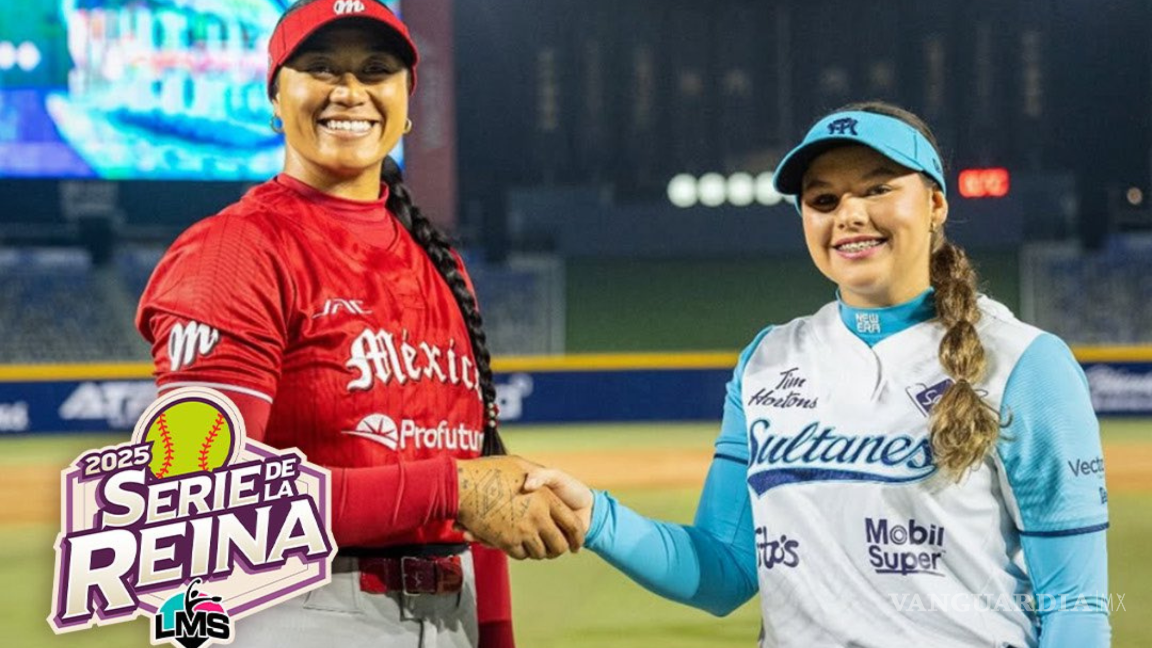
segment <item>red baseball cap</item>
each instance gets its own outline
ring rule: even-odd
[[[378,0],[317,0],[292,9],[281,18],[275,28],[268,45],[269,62],[267,82],[268,91],[271,96],[273,82],[279,70],[305,40],[321,28],[337,21],[348,19],[365,19],[374,21],[398,37],[404,48],[399,54],[410,71],[410,92],[415,88],[418,53],[407,27],[394,13]]]

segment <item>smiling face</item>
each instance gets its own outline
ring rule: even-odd
[[[929,287],[929,261],[932,245],[932,227],[938,228],[946,220],[948,207],[945,195],[921,174],[897,164],[868,146],[850,145],[829,150],[812,161],[804,176],[800,198],[806,243],[812,259],[821,272],[839,286],[842,300],[848,305],[858,307],[885,307],[909,301]]]
[[[319,31],[305,42],[279,72],[273,103],[274,112],[283,121],[286,146],[285,173],[321,190],[351,198],[372,199],[378,195],[380,166],[384,158],[400,141],[408,115],[408,71],[401,60],[380,36],[380,29],[370,23],[343,21]]]

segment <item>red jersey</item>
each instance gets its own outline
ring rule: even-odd
[[[410,475],[435,474],[446,490],[424,520],[392,520],[408,528],[375,528],[354,533],[356,544],[397,545],[463,541],[451,525],[456,512],[454,459],[479,457],[483,436],[483,406],[468,332],[454,296],[422,248],[384,207],[384,199],[366,203],[331,197],[285,175],[251,189],[239,202],[191,227],[175,242],[158,265],[141,299],[136,325],[153,346],[157,381],[162,389],[186,383],[220,384],[272,404],[262,441],[277,447],[299,447],[311,461],[334,469],[397,466],[402,470],[433,466],[433,473],[414,471]],[[424,487],[401,474],[395,492],[374,493],[386,507]],[[340,515],[340,503],[334,502],[334,515]]]

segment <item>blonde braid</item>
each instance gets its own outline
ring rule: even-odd
[[[977,276],[963,249],[945,240],[942,232],[934,232],[930,269],[930,281],[935,290],[935,302],[938,319],[947,328],[938,350],[939,362],[954,382],[933,408],[930,424],[930,439],[935,462],[945,474],[958,481],[971,469],[981,463],[989,453],[998,438],[1001,425],[998,413],[979,396],[974,386],[984,377],[987,365],[984,348],[975,329],[981,315],[977,305]],[[846,105],[833,112],[858,110],[876,113],[900,119],[922,133],[939,155],[940,148],[930,128],[916,114],[886,102],[870,101]],[[933,181],[926,176],[924,181],[938,189]]]
[[[930,281],[935,290],[936,312],[946,331],[939,347],[939,361],[954,382],[932,409],[930,438],[936,464],[951,477],[958,481],[970,469],[981,463],[991,450],[999,435],[1000,423],[998,415],[976,392],[975,385],[983,378],[987,365],[984,348],[975,329],[981,315],[977,305],[976,274],[963,250],[947,241],[940,234],[930,260]]]

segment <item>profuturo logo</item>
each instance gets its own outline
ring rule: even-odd
[[[473,450],[478,451],[482,448],[484,433],[469,428],[463,424],[452,425],[446,420],[441,420],[438,425],[431,427],[424,427],[409,419],[402,419],[398,426],[394,419],[379,413],[366,416],[358,424],[355,430],[345,430],[343,434],[359,437],[384,446],[393,451],[404,450],[411,446],[420,449]]]
[[[936,472],[929,439],[925,436],[918,438],[907,435],[857,435],[837,434],[834,427],[823,427],[817,422],[812,422],[793,435],[773,432],[768,419],[755,419],[749,426],[749,436],[751,465],[748,483],[759,496],[776,487],[790,484],[829,481],[854,481],[888,483],[908,483],[923,480]]]
[[[346,431],[345,434],[361,437],[380,444],[394,451],[399,448],[399,437],[397,424],[389,417],[382,414],[370,414],[361,420],[354,431]]]

